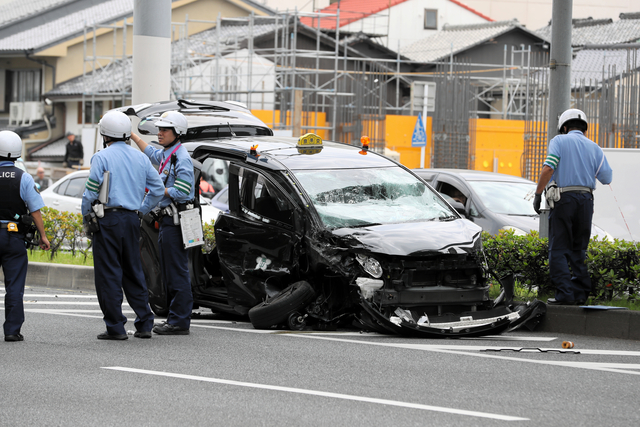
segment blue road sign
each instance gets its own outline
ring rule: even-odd
[[[426,134],[425,128],[423,122],[421,113],[419,113],[412,137],[411,146],[414,147],[422,147],[426,146],[427,139]]]

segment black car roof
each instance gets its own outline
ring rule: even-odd
[[[338,142],[324,141],[322,149],[318,152],[307,147],[299,150],[297,146],[298,138],[274,136],[259,136],[257,137],[245,137],[227,138],[208,141],[188,142],[183,145],[191,152],[197,152],[197,156],[206,151],[213,151],[221,153],[227,153],[229,157],[246,158],[247,162],[259,163],[262,167],[278,170],[285,169],[294,170],[327,169],[376,168],[397,166],[395,162],[377,153],[364,151],[358,147]],[[252,156],[250,152],[253,145],[257,145],[256,152],[258,156]],[[304,154],[310,152],[314,154]]]

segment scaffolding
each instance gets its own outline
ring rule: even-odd
[[[475,118],[495,118],[525,121],[525,146],[521,168],[524,177],[535,178],[546,153],[546,133],[548,85],[548,56],[532,52],[530,47],[504,47],[503,64],[476,64],[452,57],[434,64],[417,63],[374,43],[368,35],[341,32],[340,26],[330,33],[322,29],[322,21],[340,22],[340,10],[335,14],[288,12],[266,17],[218,18],[214,22],[186,18],[184,23],[172,23],[172,97],[199,100],[231,100],[243,103],[280,135],[297,135],[312,131],[332,140],[359,145],[361,135],[369,135],[373,151],[384,152],[387,136],[386,115],[416,115],[428,103],[434,122],[432,167],[473,168]],[[116,100],[124,104],[131,98],[132,60],[126,53],[127,21],[120,25],[86,27],[85,32],[85,66],[83,72],[83,101]],[[614,142],[603,144],[604,136],[596,135],[602,146],[637,146],[638,122],[638,74],[629,70],[620,89],[620,81],[603,75],[603,82],[585,83],[575,87],[576,105],[583,105],[590,117],[605,124],[596,128]],[[111,28],[113,32],[113,54],[99,56],[96,52],[96,32],[97,28]],[[359,42],[379,47],[388,57],[370,57],[361,52]],[[421,72],[415,71],[426,65],[433,65],[433,71]],[[429,85],[429,99],[418,93]],[[210,29],[194,33],[194,27]],[[616,76],[615,70],[609,70],[607,75]],[[605,119],[612,109],[616,115]],[[122,50],[116,47],[122,37]],[[485,77],[491,70],[495,77]],[[83,123],[93,120],[83,116]],[[306,19],[312,26],[301,24]]]

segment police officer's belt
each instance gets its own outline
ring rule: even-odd
[[[589,187],[581,186],[567,186],[569,187],[565,187],[559,188],[559,189],[561,193],[569,192],[582,193],[592,193],[593,190]]]
[[[10,223],[0,223],[0,229],[8,229]],[[15,224],[17,223],[13,222],[14,226],[15,226]]]
[[[104,208],[105,212],[105,213],[110,212],[128,212],[137,213],[137,211],[127,209],[119,207],[106,207]]]

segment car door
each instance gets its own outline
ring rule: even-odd
[[[81,213],[81,209],[82,195],[84,191],[87,176],[78,176],[65,180],[53,189],[54,194],[50,194],[50,200],[45,201],[49,207],[61,211],[65,211],[73,213]]]
[[[274,295],[293,282],[298,275],[299,244],[302,238],[295,232],[296,212],[293,202],[282,188],[265,173],[231,163],[229,179],[229,211],[220,214],[216,223],[215,234],[222,275],[228,290],[229,304],[251,307],[263,301],[266,295]]]

